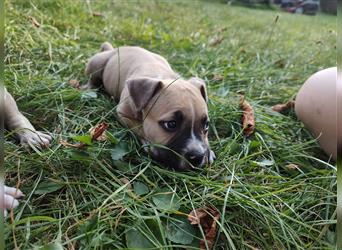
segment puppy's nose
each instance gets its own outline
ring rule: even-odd
[[[202,163],[205,156],[205,153],[197,151],[192,151],[185,154],[186,159],[192,164],[192,165],[197,166],[201,164]]]

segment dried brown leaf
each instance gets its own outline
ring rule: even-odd
[[[286,65],[286,60],[284,59],[280,59],[274,62],[275,66],[277,66],[279,68],[284,68]]]
[[[75,88],[79,89],[80,88],[80,84],[78,80],[76,79],[70,79],[69,82],[70,85]]]
[[[107,140],[107,136],[106,136],[105,132],[109,126],[107,123],[103,122],[92,128],[89,131],[92,138],[92,140],[103,141]]]
[[[256,244],[252,242],[247,240],[245,243],[246,246],[251,250],[261,250],[261,249],[252,245]]]
[[[34,27],[39,28],[41,26],[39,22],[33,17],[32,16],[28,16],[28,18],[31,23]]]
[[[245,97],[241,97],[240,104],[240,108],[241,108],[243,112],[242,119],[242,125],[244,133],[247,137],[251,135],[254,131],[255,127],[255,122],[254,111],[252,107],[244,98]]]
[[[220,44],[221,44],[224,39],[224,37],[222,36],[217,35],[215,36],[209,40],[209,46],[215,47],[216,46]]]
[[[224,77],[222,75],[218,74],[214,74],[213,79],[211,80],[216,81],[220,81],[224,79]]]
[[[285,166],[285,167],[291,170],[298,170],[299,168],[299,166],[295,164],[292,163]]]
[[[188,215],[188,219],[191,225],[196,225],[201,224],[201,219],[205,218],[204,217],[208,215],[206,209],[207,208],[199,208],[194,210]]]
[[[84,143],[80,142],[81,143],[72,144],[64,140],[60,140],[59,143],[64,146],[66,147],[75,148],[82,148],[86,145]]]
[[[240,47],[239,52],[244,54],[245,53],[247,52],[246,49],[242,48],[241,49]]]
[[[200,249],[206,249],[206,242],[210,250],[213,246],[217,233],[217,222],[220,218],[220,214],[218,210],[214,207],[210,207],[199,208],[194,210],[188,215],[188,219],[191,225],[199,225],[201,226],[203,230],[205,235],[205,239],[201,239],[200,242]]]
[[[273,110],[280,113],[284,112],[290,109],[293,109],[295,106],[295,101],[291,100],[292,101],[289,101],[284,104],[279,104],[272,106],[272,110]]]
[[[198,39],[200,37],[201,33],[198,31],[196,32],[191,33],[190,37],[191,35],[191,38]]]
[[[217,33],[221,33],[226,31],[228,28],[229,27],[223,27],[219,29],[218,28]]]
[[[92,15],[95,17],[103,17],[103,14],[99,12],[92,12]]]
[[[277,23],[279,19],[279,15],[277,15],[275,19],[275,23]]]
[[[122,207],[121,206],[121,211],[119,213],[116,217],[115,226],[114,225],[114,229],[115,231],[118,226],[120,222],[121,218],[123,214],[126,210],[126,208]]]
[[[119,179],[122,183],[126,185],[127,183],[127,189],[132,190],[132,186],[130,182],[127,178],[124,177]]]

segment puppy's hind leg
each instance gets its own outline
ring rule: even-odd
[[[85,69],[86,74],[90,76],[89,80],[88,80],[87,84],[81,86],[81,89],[90,89],[97,88],[103,84],[102,79],[102,74],[105,67],[108,61],[112,55],[114,55],[115,51],[111,49],[112,50],[106,50],[95,55],[89,60],[86,66],[86,71]],[[105,49],[110,48],[107,46],[111,46],[109,43],[107,44],[103,44]]]

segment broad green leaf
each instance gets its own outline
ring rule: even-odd
[[[135,229],[132,229],[126,232],[126,244],[128,248],[136,248],[140,249],[153,248],[154,246],[139,230]]]
[[[85,150],[79,150],[71,149],[67,151],[67,152],[71,159],[79,161],[88,162],[93,160],[93,159],[90,154],[84,151]]]
[[[251,141],[251,142],[249,146],[249,149],[253,149],[257,148],[261,146],[261,143],[258,141],[255,140]]]
[[[234,154],[240,151],[241,151],[241,145],[239,144],[235,141],[231,141],[229,144],[229,152],[230,154]]]
[[[40,248],[36,248],[36,249],[43,250],[62,250],[64,249],[62,245],[59,243],[50,243]]]
[[[43,222],[41,221],[48,222],[57,222],[57,219],[47,216],[32,216],[30,217],[26,217],[17,221],[13,223],[13,226],[15,226],[32,222]]]
[[[93,230],[97,227],[98,223],[98,217],[96,216],[94,216],[92,217],[84,222],[85,223],[80,224],[79,228],[80,232],[86,234],[86,233],[91,231]]]
[[[83,93],[82,91],[81,98],[82,99],[92,99],[97,98],[97,93],[94,91],[84,91]]]
[[[123,172],[128,172],[131,168],[129,163],[123,161],[117,160],[118,161],[114,161],[113,163],[115,167],[119,170]]]
[[[110,132],[106,131],[106,135],[108,140],[113,144],[117,144],[118,143],[118,139],[112,134]]]
[[[178,196],[174,192],[167,190],[168,191],[163,191],[154,195],[152,198],[153,202],[159,209],[166,210],[178,210],[180,207],[179,200]]]
[[[336,232],[330,231],[332,230],[327,230],[326,234],[326,238],[328,242],[332,245],[336,244]]]
[[[76,136],[72,136],[72,140],[73,139],[77,141],[81,142],[87,145],[92,145],[92,137],[89,135],[74,135]]]
[[[195,233],[196,235],[194,228],[190,224],[186,217],[177,216],[174,221],[170,219],[167,225],[166,230],[166,237],[170,240],[176,243],[187,245],[192,243]]]
[[[120,160],[129,152],[128,147],[126,143],[120,142],[115,148],[111,150],[111,156],[112,160],[116,161],[119,160]]]
[[[256,162],[258,161],[253,161],[251,162],[258,166],[264,167],[266,166],[270,166],[274,165],[274,161],[273,160],[263,159],[263,160]]]
[[[45,194],[54,192],[62,188],[64,186],[61,184],[50,181],[45,181],[38,184],[37,188],[34,193],[37,194]]]
[[[148,219],[144,221],[148,228],[148,231],[152,232],[154,237],[154,240],[156,240],[160,243],[162,244],[163,242],[163,235],[161,231],[162,230],[164,230],[163,225],[159,226],[159,224],[156,219]]]
[[[150,191],[149,190],[148,188],[144,183],[136,181],[133,186],[134,186],[134,192],[139,196],[146,194]]]

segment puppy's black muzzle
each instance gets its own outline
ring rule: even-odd
[[[200,136],[195,135],[198,142],[198,144],[193,144],[189,148],[189,141],[193,139],[193,135],[190,128],[183,128],[173,140],[168,143],[165,148],[155,148],[155,154],[152,154],[154,159],[158,161],[167,167],[182,171],[187,170],[192,170],[200,167],[207,162],[208,154],[209,150],[209,146],[202,142]]]
[[[199,150],[194,150],[190,152],[188,152],[184,155],[187,161],[193,165],[193,166],[197,167],[201,165],[204,161],[206,154],[198,151]]]
[[[161,163],[163,166],[171,168],[180,171],[194,170],[199,168],[203,166],[207,161],[205,160],[208,158],[208,154],[209,150],[206,150],[206,153],[192,152],[186,153],[182,156],[182,152],[178,152],[174,150],[162,148],[157,148],[159,149],[154,149],[158,152],[156,154],[152,154],[153,159]]]

